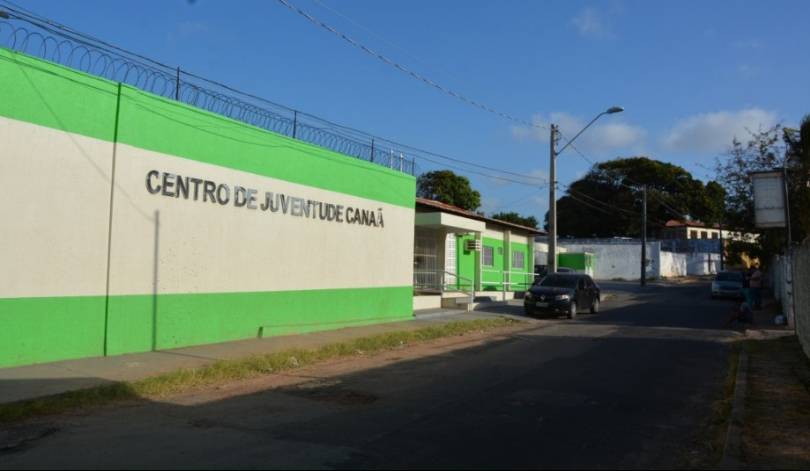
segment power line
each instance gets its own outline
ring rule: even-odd
[[[489,174],[460,167],[435,160],[422,156],[420,160],[426,160],[435,164],[455,169],[460,171],[477,175],[489,178],[497,179],[502,181],[540,189],[546,187],[548,183],[531,183],[497,175]]]
[[[586,194],[578,192],[573,190],[569,187],[566,191],[570,194],[575,194],[588,199],[594,202],[594,203],[602,205],[609,208],[636,216],[639,215],[634,211],[628,210],[606,202],[601,201]]]
[[[662,197],[659,193],[667,193],[652,187],[649,193],[652,197],[657,199],[663,208],[679,219],[685,219],[684,214],[670,206]],[[616,171],[603,168],[600,168],[599,171],[606,174],[611,174],[629,182],[633,183],[638,186],[632,186],[625,184],[618,180],[614,180],[618,185],[632,190],[637,191],[642,184],[632,179],[627,176]],[[589,158],[577,148],[569,142],[569,147],[573,148],[579,156],[591,165],[596,167],[597,165],[593,160]],[[567,138],[560,133],[561,136],[568,140]]]
[[[319,20],[291,3],[287,0],[277,0],[284,6],[303,17],[313,24],[337,36],[354,47],[357,48],[388,65],[393,67],[401,72],[465,103],[514,122],[534,128],[546,128],[545,126],[530,122],[500,111],[466,96],[442,85],[418,73],[357,41],[327,24]]]
[[[428,161],[478,175],[503,181],[531,186],[543,185],[547,183],[547,179],[525,175],[520,173],[479,164],[403,144],[390,139],[379,138],[359,130],[323,119],[318,117],[234,88],[223,83],[212,80],[184,70],[182,75],[190,77],[253,100],[293,113],[300,118],[310,118],[326,125],[326,129],[330,129],[361,141],[377,140],[379,148],[391,146],[408,152],[410,157]],[[88,34],[75,30],[68,26],[37,14],[8,0],[0,0],[0,4],[16,19],[23,21],[56,35],[65,36],[79,43],[102,50],[113,50],[128,57],[140,59],[174,75],[176,68],[131,51],[124,49]],[[510,175],[517,178],[504,177],[453,166],[431,159],[430,157],[505,175]]]

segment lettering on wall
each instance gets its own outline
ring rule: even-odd
[[[330,203],[268,191],[261,193],[255,189],[215,182],[199,178],[184,176],[151,169],[146,175],[146,189],[151,194],[180,199],[196,201],[224,206],[231,206],[259,212],[276,213],[297,217],[342,223],[384,228],[383,208],[372,210]]]

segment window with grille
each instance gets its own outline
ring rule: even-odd
[[[482,264],[485,266],[494,266],[494,251],[493,247],[487,246],[483,246],[482,255]]]
[[[525,269],[525,253],[520,251],[513,251],[512,256],[512,268],[519,269]]]

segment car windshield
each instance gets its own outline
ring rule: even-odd
[[[550,275],[544,278],[539,286],[550,287],[574,288],[577,283],[578,277],[574,276],[556,275]]]
[[[729,281],[742,282],[743,280],[742,274],[738,272],[720,272],[716,277],[716,281]]]

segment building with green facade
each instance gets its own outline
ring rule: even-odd
[[[534,258],[533,241],[535,236],[544,233],[536,229],[490,218],[450,205],[428,199],[416,198],[414,258],[414,309],[449,307],[460,304],[470,304],[476,298],[486,298],[496,300],[506,300],[514,297],[514,293],[524,291],[531,285],[534,275]]]

